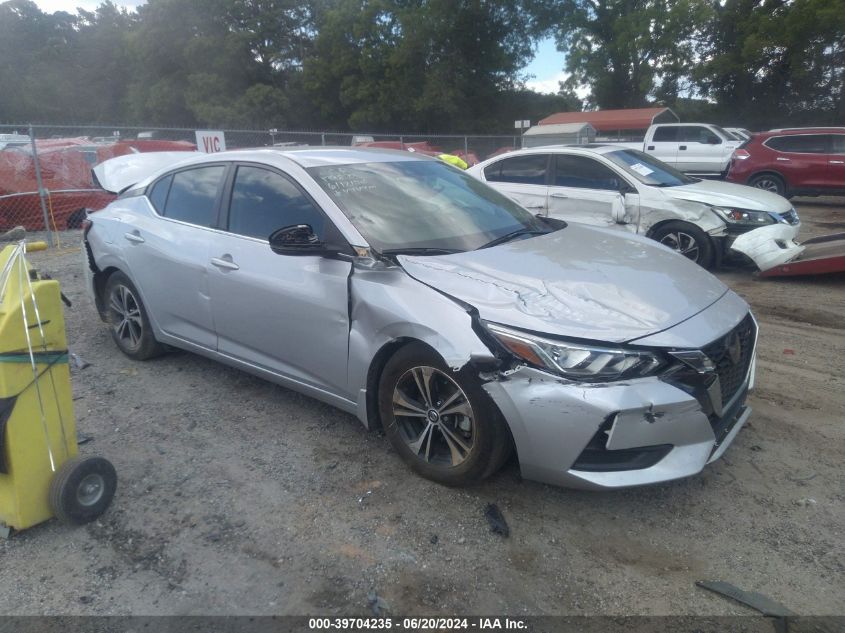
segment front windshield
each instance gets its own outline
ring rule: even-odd
[[[529,212],[490,187],[453,167],[437,161],[416,161],[380,162],[312,167],[307,171],[336,203],[371,246],[380,251],[419,249],[442,249],[448,251],[474,250],[502,237],[518,231],[533,232],[548,232],[549,228]]]
[[[604,154],[604,156],[639,181],[647,185],[662,187],[680,186],[697,182],[699,180],[686,175],[663,162],[641,151],[628,149],[614,151]]]

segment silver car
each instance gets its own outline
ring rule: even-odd
[[[110,206],[89,216],[84,232],[88,285],[118,347],[132,359],[146,360],[174,346],[213,358],[314,397],[356,415],[365,426],[383,430],[402,459],[423,476],[451,486],[478,481],[496,472],[514,450],[524,478],[562,485],[605,490],[690,477],[721,456],[750,415],[745,396],[753,383],[757,327],[746,303],[705,270],[667,248],[641,236],[536,217],[487,185],[440,161],[415,154],[372,149],[304,148],[233,151],[217,154],[170,157],[168,167],[158,169],[150,154],[109,160],[97,170],[101,184],[132,182]]]

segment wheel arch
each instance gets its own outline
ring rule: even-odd
[[[744,183],[748,185],[756,178],[763,176],[773,176],[779,179],[783,184],[785,193],[789,193],[790,186],[787,179],[783,174],[772,168],[767,168],[751,173]]]
[[[378,350],[371,360],[367,373],[365,391],[366,422],[368,429],[383,432],[383,425],[379,411],[378,402],[378,386],[384,369],[388,361],[402,348],[415,343],[424,345],[442,357],[434,347],[425,341],[411,336],[402,336],[384,343]]]
[[[683,218],[665,218],[652,225],[645,234],[647,238],[654,239],[654,234],[663,227],[668,224],[682,223],[687,224],[700,230],[707,234],[707,232],[693,222]]]

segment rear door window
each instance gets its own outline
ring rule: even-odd
[[[673,126],[667,126],[665,127],[658,127],[655,131],[652,140],[656,142],[674,142],[677,138],[677,127]]]
[[[529,154],[505,159],[490,167],[500,166],[499,168],[488,173],[489,167],[484,171],[487,181],[537,185],[545,185],[548,160],[548,154]]]
[[[845,134],[837,134],[831,136],[832,142],[832,148],[831,153],[841,155],[845,154]]]
[[[163,214],[167,198],[169,192],[173,177],[172,175],[168,175],[155,183],[151,189],[148,197],[153,206],[159,214]]]
[[[181,171],[174,174],[164,209],[164,217],[200,226],[211,227],[216,224],[216,204],[226,167],[222,165],[211,166]]]
[[[291,225],[302,224],[310,225],[317,236],[322,238],[324,233],[325,217],[321,210],[288,178],[278,173],[263,168],[239,165],[233,185],[228,220],[228,231],[233,233],[265,240],[278,229]]]
[[[555,186],[619,191],[620,186],[620,179],[611,169],[591,158],[581,156],[558,154],[555,158],[555,167],[553,185]]]
[[[830,135],[817,134],[778,136],[768,139],[764,144],[774,150],[787,153],[804,153],[819,154],[828,152]]]

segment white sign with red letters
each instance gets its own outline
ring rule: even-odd
[[[214,153],[226,150],[224,131],[200,130],[196,130],[196,139],[197,151],[205,153]]]

